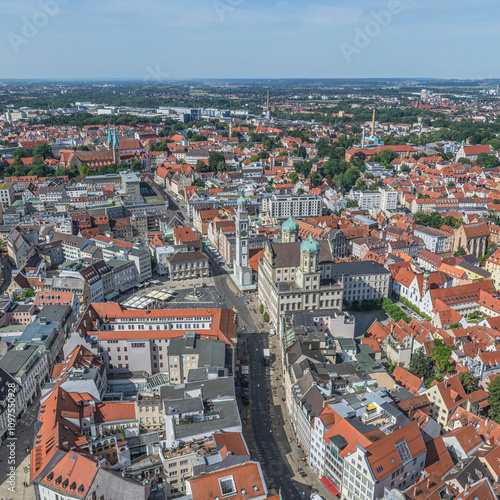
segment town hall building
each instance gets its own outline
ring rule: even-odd
[[[298,239],[299,224],[290,217],[282,224],[282,243],[267,243],[262,257],[259,261],[258,283],[259,287],[259,298],[269,316],[270,321],[276,326],[281,315],[289,311],[298,312],[313,310],[342,309],[343,297],[343,285],[334,278],[334,260],[331,244],[329,240],[316,241],[311,235],[301,243]]]

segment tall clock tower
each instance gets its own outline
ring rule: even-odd
[[[233,279],[241,290],[247,290],[252,288],[253,282],[252,275],[253,271],[249,264],[249,218],[245,198],[242,190],[237,202],[236,223],[236,253],[234,265],[234,272]]]

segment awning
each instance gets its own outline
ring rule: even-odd
[[[124,292],[130,289],[134,286],[132,283],[127,283],[125,284],[119,288],[120,292]]]
[[[110,300],[119,296],[119,293],[115,292],[112,292],[106,295],[105,296],[106,300]]]
[[[328,490],[332,495],[336,496],[340,494],[340,493],[338,490],[326,476],[324,476],[320,481]]]

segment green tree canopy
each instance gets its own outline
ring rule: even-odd
[[[37,145],[33,151],[33,156],[38,156],[43,158],[44,160],[48,158],[53,158],[53,153],[51,147],[46,143],[41,143]]]
[[[459,379],[466,392],[469,393],[475,391],[477,388],[476,380],[474,376],[472,375],[470,371],[467,370],[459,373]]]
[[[498,423],[500,423],[500,377],[497,377],[492,380],[488,386],[488,394],[489,396],[488,401],[490,406],[489,413],[489,417],[496,421]]]
[[[310,173],[308,178],[309,178],[313,187],[317,187],[321,185],[322,181],[321,177],[320,177],[316,171],[314,171]]]
[[[409,371],[414,375],[420,378],[424,377],[424,380],[430,378],[432,374],[432,368],[425,353],[423,348],[419,348],[413,355],[410,362]]]
[[[197,178],[198,179],[194,179],[191,185],[194,186],[196,186],[203,189],[205,186],[205,184],[201,179]]]
[[[434,342],[435,346],[432,350],[432,359],[436,364],[442,372],[448,372],[453,370],[454,366],[450,362],[450,356],[452,351],[451,347],[446,346],[442,340],[437,337]]]
[[[299,178],[298,174],[294,171],[292,171],[288,176],[289,181],[293,184],[295,184],[298,182]]]
[[[207,171],[214,172],[220,171],[219,163],[223,163],[225,166],[225,157],[223,153],[218,151],[211,151],[208,160],[208,164],[209,170]]]

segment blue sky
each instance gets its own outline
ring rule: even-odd
[[[156,79],[209,78],[352,78],[404,77],[467,78],[475,79],[500,77],[498,49],[499,36],[496,21],[500,12],[500,2],[491,0],[327,0],[79,0],[0,0],[0,78],[149,78]]]

